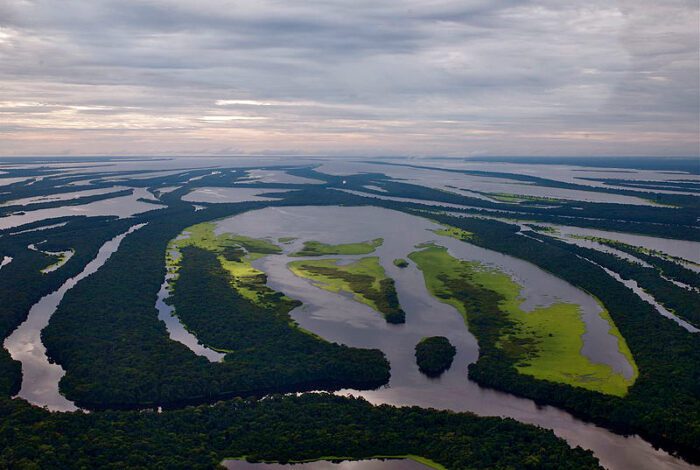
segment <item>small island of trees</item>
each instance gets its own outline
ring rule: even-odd
[[[440,336],[423,338],[415,347],[415,354],[417,363],[421,372],[431,377],[437,377],[450,368],[457,350],[446,337]]]

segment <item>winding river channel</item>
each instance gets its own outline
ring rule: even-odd
[[[243,214],[217,222],[217,233],[231,232],[258,238],[298,237],[292,244],[284,245],[284,254],[267,256],[256,261],[253,265],[267,273],[269,286],[303,302],[291,315],[299,324],[329,340],[357,347],[382,349],[391,363],[392,375],[388,385],[373,391],[343,390],[339,394],[362,396],[374,404],[411,405],[472,412],[481,415],[510,417],[520,421],[551,429],[571,444],[592,450],[608,469],[629,469],[692,468],[692,466],[659,450],[637,436],[625,437],[574,418],[568,413],[550,406],[539,407],[533,401],[481,387],[467,378],[467,366],[478,359],[478,346],[459,313],[452,307],[436,300],[428,293],[421,273],[413,264],[402,270],[391,263],[396,258],[404,258],[420,243],[434,241],[447,248],[453,256],[494,266],[508,273],[523,287],[521,307],[526,310],[563,301],[578,304],[586,327],[582,353],[593,361],[608,364],[624,376],[631,374],[631,366],[618,349],[615,337],[608,333],[608,325],[600,316],[600,307],[593,297],[527,262],[450,238],[439,236],[431,231],[440,227],[428,220],[377,207],[292,207],[288,208],[269,208]],[[306,239],[335,244],[370,240],[381,236],[386,241],[370,256],[379,256],[388,275],[394,278],[399,299],[406,314],[405,325],[389,325],[372,309],[345,296],[320,289],[288,270],[287,263],[301,258],[287,256],[298,249]],[[414,359],[414,346],[422,337],[436,335],[447,336],[457,349],[457,355],[450,370],[437,379],[430,379],[419,372]]]
[[[27,318],[3,343],[13,359],[21,362],[22,370],[22,384],[18,396],[38,406],[42,406],[52,411],[73,411],[78,409],[74,403],[59,393],[59,381],[66,373],[60,365],[50,361],[41,339],[41,334],[66,293],[81,281],[97,271],[118,248],[121,242],[127,235],[144,226],[144,223],[133,226],[127,231],[104,243],[100,248],[95,258],[86,265],[82,272],[64,282],[58,290],[41,298],[30,310]]]

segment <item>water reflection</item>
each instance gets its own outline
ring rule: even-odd
[[[182,198],[182,200],[190,202],[221,203],[232,203],[256,201],[266,201],[275,200],[274,193],[282,193],[290,191],[286,190],[263,188],[243,188],[221,187],[211,188],[207,187],[193,190]],[[268,194],[268,196],[259,196],[262,194]]]
[[[114,215],[122,218],[165,207],[157,204],[139,201],[139,199],[153,199],[152,195],[144,188],[135,188],[131,195],[124,196],[101,200],[85,204],[41,209],[14,214],[0,218],[0,229],[5,229],[43,220],[60,217],[85,215],[90,216],[103,216]]]
[[[80,274],[67,280],[58,290],[41,298],[29,311],[27,319],[5,340],[4,345],[14,360],[20,361],[22,365],[22,382],[20,391],[17,396],[25,399],[34,405],[45,407],[53,411],[73,411],[78,409],[73,402],[65,398],[59,391],[59,381],[66,374],[60,365],[50,361],[41,339],[41,332],[48,324],[51,317],[66,293],[79,282],[97,271],[118,248],[122,240],[129,234],[146,224],[139,224],[131,227],[128,231],[117,236],[103,245],[94,259],[88,263]]]
[[[268,463],[253,463],[242,460],[224,460],[221,465],[230,470],[425,470],[431,468],[413,460],[403,459],[367,459],[365,460],[346,460],[341,462],[323,461],[319,461],[290,464]]]
[[[172,282],[176,279],[177,275],[172,268],[169,267],[157,296],[156,307],[158,311],[158,318],[165,323],[170,339],[178,342],[184,345],[197,355],[205,357],[211,362],[221,362],[226,355],[211,349],[201,344],[195,335],[188,331],[175,314],[175,310],[173,306],[168,303]],[[181,253],[175,249],[170,249],[168,255],[175,261],[181,257]],[[188,235],[184,234],[177,238],[184,238]]]
[[[591,449],[606,467],[625,469],[691,468],[687,464],[655,449],[639,437],[622,437],[599,427],[576,420],[569,414],[552,407],[538,407],[531,401],[481,387],[467,379],[467,365],[478,358],[478,345],[455,309],[435,300],[427,291],[421,274],[414,265],[400,270],[391,261],[412,251],[417,242],[439,239],[454,255],[464,259],[474,259],[496,265],[512,274],[524,284],[523,297],[530,306],[547,305],[554,301],[571,300],[591,308],[589,318],[600,318],[593,309],[597,304],[590,296],[528,263],[457,241],[437,236],[425,230],[436,226],[427,220],[379,208],[296,207],[292,208],[269,208],[240,215],[219,222],[216,233],[233,232],[258,238],[294,236],[299,238],[284,247],[285,254],[266,256],[253,265],[267,273],[269,286],[303,302],[303,306],[292,312],[293,318],[302,326],[330,340],[357,347],[378,348],[385,352],[392,366],[390,385],[374,391],[345,390],[338,393],[363,396],[374,404],[415,405],[460,411],[471,411],[481,415],[507,416],[525,422],[552,429],[571,444]],[[285,266],[290,259],[286,254],[298,249],[304,240],[317,240],[327,243],[347,243],[379,237],[384,237],[385,243],[376,251],[386,272],[395,279],[398,296],[406,314],[406,325],[390,325],[366,305],[315,287],[309,282],[292,274]],[[437,379],[428,379],[418,371],[413,353],[414,346],[423,336],[444,335],[458,348],[452,368]],[[595,349],[619,367],[617,346],[608,340],[605,326],[586,341],[595,341]]]

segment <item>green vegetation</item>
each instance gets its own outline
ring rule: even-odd
[[[624,396],[635,379],[627,380],[607,365],[594,363],[581,354],[585,325],[580,317],[579,307],[573,304],[559,303],[525,312],[518,306],[523,302],[520,296],[521,288],[508,275],[475,262],[466,262],[454,258],[442,247],[434,246],[408,255],[423,271],[428,289],[436,298],[457,308],[469,323],[470,329],[480,341],[480,346],[493,342],[485,350],[496,348],[503,357],[513,364],[519,373],[530,375],[538,379],[562,383],[616,396]],[[613,327],[611,332],[622,340],[618,330]]]
[[[291,254],[290,256],[302,257],[311,256],[334,255],[355,255],[368,254],[374,252],[377,247],[381,246],[383,242],[383,238],[378,238],[373,240],[355,243],[332,245],[327,244],[316,241],[308,241],[304,242],[304,247],[299,251]]]
[[[294,373],[286,372],[285,351],[269,349],[265,358],[253,346],[250,363],[231,359],[246,353],[239,349],[222,364],[212,364],[169,339],[153,305],[164,274],[163,254],[169,242],[188,226],[271,205],[366,205],[369,199],[323,188],[307,188],[273,202],[208,205],[197,213],[178,199],[196,185],[186,182],[199,171],[129,181],[138,187],[183,186],[161,197],[168,208],[128,219],[63,217],[0,231],[0,254],[15,258],[0,274],[0,335],[5,336],[23,320],[32,304],[81,270],[104,241],[138,222],[149,224],[126,238],[119,249],[98,272],[81,282],[67,294],[43,336],[49,355],[67,369],[61,391],[82,406],[98,408],[166,405],[174,408],[196,401],[214,401],[237,395],[247,396],[271,391],[299,391],[319,380],[322,385],[361,387],[387,379],[389,367],[378,352],[351,349],[342,372],[325,377],[314,362],[308,375],[298,363],[292,363]],[[246,455],[254,459],[289,461],[334,455],[364,458],[379,455],[421,455],[448,468],[593,468],[596,462],[586,451],[570,449],[551,433],[508,420],[409,408],[373,407],[359,400],[311,394],[299,397],[269,397],[261,401],[234,399],[212,405],[159,413],[118,411],[50,414],[18,400],[0,399],[0,468],[92,468],[99,467],[212,468],[226,456]],[[660,447],[700,460],[700,339],[664,317],[584,257],[588,252],[536,233],[519,236],[517,226],[475,218],[461,218],[435,213],[429,217],[473,234],[470,243],[527,260],[599,298],[633,353],[641,374],[624,398],[521,374],[496,342],[480,339],[481,358],[469,368],[469,377],[480,384],[534,399],[539,404],[556,406],[621,433],[640,434]],[[698,241],[696,196],[659,195],[657,201],[673,202],[680,209],[561,201],[560,208],[546,209],[520,204],[498,204],[389,180],[381,175],[321,176],[308,168],[290,171],[303,177],[313,173],[335,187],[346,178],[350,189],[376,183],[387,189],[386,195],[426,200],[426,204],[373,200],[371,204],[423,216],[430,213],[430,201],[442,201],[492,210],[464,209],[463,213],[534,220]],[[191,283],[182,279],[204,273],[205,266],[216,268],[202,281],[221,287],[215,297],[198,306],[205,325],[216,303],[252,305],[268,324],[269,310],[231,287],[231,273],[223,269],[217,253],[190,245],[181,263],[181,287]],[[78,174],[7,185],[4,199],[74,191],[69,182],[91,177],[95,188],[114,185],[97,181],[98,173]],[[39,269],[52,261],[43,254],[29,253],[25,246],[48,238],[47,249],[59,251],[73,246],[77,254],[59,270],[42,276]],[[21,375],[18,365],[0,348],[0,391],[5,397],[17,392]],[[227,187],[237,175],[224,170],[219,176],[207,176],[195,184]],[[67,221],[66,227],[14,236],[11,232]],[[585,188],[523,175],[522,180],[545,186]],[[50,171],[9,168],[6,177]],[[185,296],[176,308],[186,313]],[[470,327],[483,320],[470,315]],[[677,279],[662,267],[664,276]]]
[[[340,397],[324,394],[305,394],[301,396],[270,396],[263,400],[232,399],[209,406],[190,407],[161,413],[139,412],[50,413],[20,400],[0,399],[0,468],[140,468],[215,469],[223,459],[232,456],[243,456],[252,461],[277,461],[282,463],[322,459],[327,455],[355,459],[365,459],[377,456],[408,456],[443,469],[546,468],[565,468],[573,470],[591,470],[601,468],[591,452],[580,448],[573,449],[550,431],[506,419],[409,407],[373,406],[361,399]]]
[[[463,230],[453,227],[444,225],[442,229],[431,230],[436,234],[441,236],[445,236],[465,241],[470,239],[473,234],[467,231]]]
[[[533,230],[538,232],[545,233],[558,234],[559,230],[555,227],[528,223],[529,224],[525,224],[525,225]]]
[[[535,232],[526,237],[518,235],[518,226],[491,220],[457,217],[436,213],[430,217],[440,223],[451,224],[475,234],[470,243],[526,260],[599,298],[629,347],[639,371],[639,376],[624,398],[595,392],[582,388],[538,379],[518,372],[513,362],[494,346],[497,337],[485,342],[476,334],[480,347],[480,359],[469,366],[469,377],[482,385],[531,398],[542,404],[548,404],[563,408],[578,416],[623,433],[637,433],[654,444],[679,453],[696,461],[700,458],[700,395],[697,387],[700,374],[700,338],[659,314],[655,308],[641,299],[595,264],[585,261],[586,251],[580,247]],[[474,333],[475,322],[482,322],[471,315],[469,320],[470,328]],[[485,324],[483,329],[488,332],[490,325]]]
[[[208,222],[188,227],[185,231],[187,238],[175,238],[168,246],[168,253],[174,250],[180,250],[185,247],[193,246],[204,249],[216,254],[220,264],[230,275],[230,281],[232,286],[239,294],[257,305],[275,309],[280,303],[289,304],[291,300],[267,287],[267,276],[263,272],[252,267],[251,263],[269,254],[279,254],[282,250],[276,245],[264,239],[255,239],[235,234],[225,233],[217,236],[214,232],[215,224]],[[179,259],[168,255],[166,261],[169,269],[177,270]]]
[[[333,390],[341,388],[373,388],[388,382],[389,365],[380,350],[365,350],[328,343],[297,328],[287,313],[292,304],[273,291],[252,299],[243,295],[246,290],[236,289],[232,274],[223,267],[219,259],[229,249],[237,253],[240,246],[253,251],[272,250],[268,243],[236,238],[234,246],[219,247],[219,240],[210,237],[212,251],[196,246],[185,246],[172,299],[177,315],[204,343],[229,352],[223,362],[212,363],[170,338],[155,309],[156,296],[165,273],[164,255],[170,241],[187,228],[202,222],[262,206],[253,202],[194,211],[189,205],[181,204],[148,215],[148,225],[126,237],[120,247],[97,272],[82,281],[67,293],[42,335],[48,354],[67,371],[60,383],[61,392],[82,407],[94,409],[157,406],[175,407],[190,403],[207,402],[229,397],[309,390]]]
[[[52,272],[64,265],[76,252],[72,249],[65,251],[47,253],[55,258],[56,260],[55,262],[41,270],[42,274]]]
[[[513,203],[519,203],[525,201],[525,200],[522,196],[518,196],[513,194],[501,193],[491,193],[487,195],[492,199],[502,202]]]
[[[298,238],[296,237],[280,237],[279,239],[278,237],[278,242],[284,244],[288,244],[296,240]]]
[[[393,264],[398,267],[401,268],[405,268],[409,266],[409,265],[408,261],[402,258],[398,258],[393,260]]]
[[[293,261],[287,265],[293,273],[300,277],[309,279],[318,287],[333,292],[345,291],[354,295],[354,299],[369,306],[383,315],[388,323],[405,323],[405,314],[400,307],[393,280],[387,276],[377,257],[366,257],[348,264],[338,265],[338,259],[308,260]]]
[[[446,337],[438,336],[424,338],[415,346],[415,355],[417,363],[421,372],[432,377],[437,377],[450,368],[457,350]]]

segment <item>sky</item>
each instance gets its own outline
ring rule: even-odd
[[[363,156],[584,155],[700,155],[700,14],[697,0],[580,0],[526,1],[504,0],[259,0],[239,1],[207,0],[136,1],[126,0],[1,0],[0,5],[0,155],[350,155]]]

